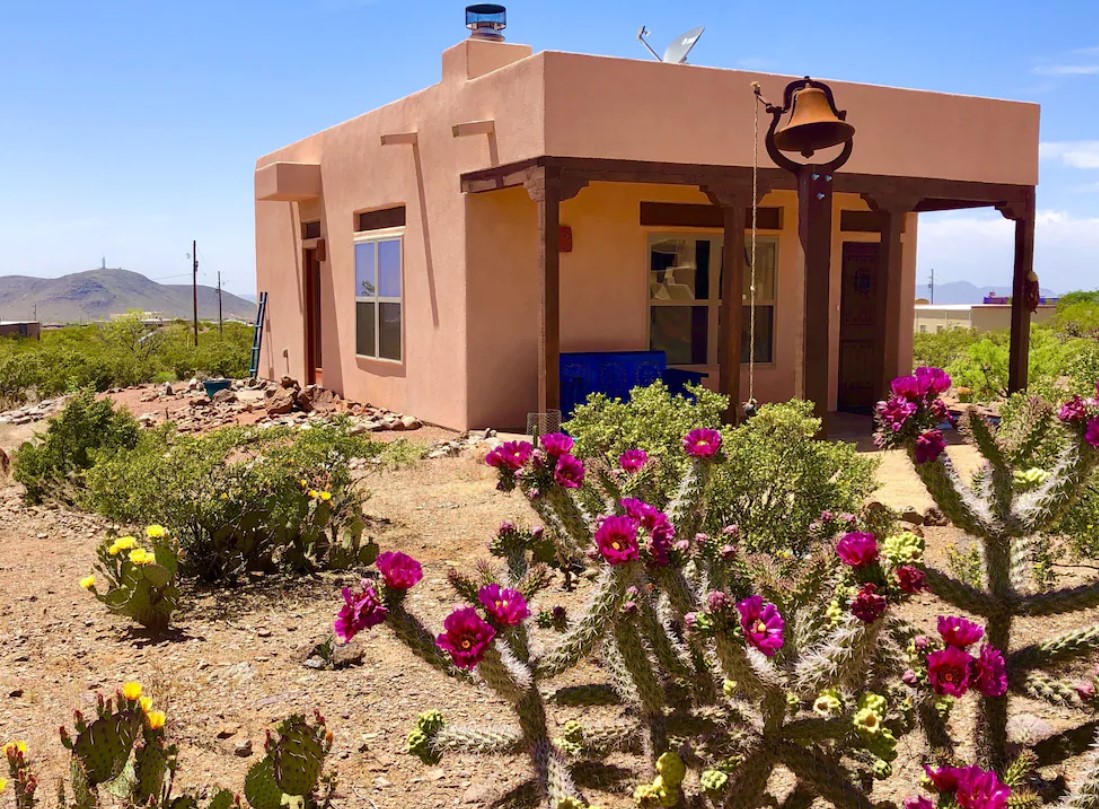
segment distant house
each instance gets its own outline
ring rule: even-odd
[[[656,352],[669,367],[700,373],[738,401],[746,398],[749,353],[755,352],[755,398],[770,402],[805,394],[811,377],[823,410],[865,409],[882,396],[890,378],[911,367],[919,212],[994,206],[1016,223],[1016,279],[1025,278],[1032,262],[1034,189],[1038,175],[1039,107],[1033,104],[840,82],[830,83],[857,130],[853,158],[835,178],[830,294],[806,299],[794,179],[761,156],[754,350],[749,343],[749,276],[732,301],[722,300],[723,260],[741,269],[751,211],[754,106],[750,83],[757,80],[771,97],[781,92],[789,77],[645,60],[550,52],[475,35],[443,53],[440,83],[261,157],[254,168],[258,291],[268,293],[259,375],[320,382],[344,395],[455,428],[523,426],[529,413],[550,413],[561,406],[562,367],[573,352]],[[807,312],[828,325],[827,362],[806,368],[803,341]],[[1025,381],[1026,312],[1020,306],[1013,334],[1013,386]],[[720,374],[722,355],[735,357],[740,372]]]
[[[7,336],[16,336],[33,339],[41,339],[40,334],[42,326],[40,322],[36,321],[4,321],[0,320],[0,337]]]
[[[1004,331],[1009,330],[1011,323],[1011,307],[1006,297],[1003,302],[975,304],[939,304],[919,303],[915,305],[914,329],[916,333],[934,333],[959,328],[976,330],[981,332]],[[1043,302],[1031,316],[1031,323],[1043,324],[1050,322],[1056,313],[1056,304]]]

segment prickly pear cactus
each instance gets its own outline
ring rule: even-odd
[[[97,571],[107,583],[106,591],[100,593],[96,585],[96,576],[91,576],[81,581],[81,586],[90,591],[114,613],[126,616],[153,632],[163,632],[168,628],[172,615],[178,607],[180,592],[175,583],[178,563],[178,547],[162,526],[149,526],[143,543],[131,536],[103,540],[97,551]]]
[[[245,796],[252,809],[278,809],[290,799],[304,809],[324,805],[328,799],[319,794],[322,783],[326,780],[323,775],[324,762],[332,744],[332,738],[320,713],[316,711],[312,722],[302,715],[294,715],[280,723],[273,734],[269,733],[265,744],[266,756],[249,770],[245,784]]]

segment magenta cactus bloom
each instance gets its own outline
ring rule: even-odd
[[[546,454],[552,457],[558,457],[570,453],[574,445],[574,440],[565,434],[560,432],[554,432],[542,436],[540,442],[540,446]]]
[[[342,591],[344,602],[333,625],[334,633],[341,644],[349,642],[359,632],[384,622],[388,612],[374,588],[364,578],[361,593],[353,593],[350,588],[345,587]]]
[[[994,773],[973,765],[959,770],[957,780],[957,787],[954,793],[954,801],[962,809],[1006,809],[1012,790],[1000,781]]]
[[[849,532],[840,539],[836,546],[836,553],[846,565],[856,568],[860,568],[873,563],[879,558],[878,544],[873,534],[865,532]]]
[[[489,466],[506,469],[514,472],[520,470],[530,461],[533,450],[532,445],[525,441],[510,441],[502,444],[488,453],[485,460]]]
[[[962,772],[961,768],[949,766],[945,766],[934,768],[924,764],[924,770],[926,775],[931,782],[936,791],[943,793],[953,792],[957,789],[959,776]]]
[[[628,473],[633,474],[642,470],[648,461],[648,456],[647,452],[638,448],[634,448],[626,451],[619,455],[618,460],[619,467]]]
[[[709,428],[697,428],[689,432],[682,440],[682,445],[686,453],[693,458],[711,458],[719,451],[722,441],[719,431]]]
[[[558,456],[554,470],[554,481],[563,488],[576,489],[582,485],[585,475],[585,469],[583,463],[577,458],[567,453]]]
[[[851,602],[851,612],[860,620],[868,624],[875,622],[884,612],[888,604],[887,599],[876,593],[876,585],[872,583],[865,583]]]
[[[603,519],[595,533],[595,540],[598,550],[606,561],[612,565],[620,565],[638,558],[638,523],[631,516],[608,516]]]
[[[740,624],[747,641],[766,656],[771,657],[783,646],[785,622],[775,605],[764,602],[761,596],[753,595],[737,603],[736,607],[740,615]]]
[[[974,659],[963,650],[953,646],[948,646],[943,649],[929,654],[927,660],[929,683],[936,694],[957,697],[964,696],[970,685],[970,670]]]
[[[935,461],[945,450],[945,443],[942,432],[938,428],[925,431],[917,437],[914,450],[915,464],[921,464]]]
[[[382,574],[387,588],[394,590],[405,591],[411,588],[421,580],[423,575],[420,563],[411,557],[401,552],[388,551],[379,554],[376,560],[376,566]]]
[[[655,507],[636,498],[625,498],[620,501],[620,505],[627,516],[631,518],[650,535],[647,547],[653,562],[659,565],[665,565],[669,562],[668,554],[671,549],[674,538],[674,528],[666,514]]]
[[[891,383],[891,391],[894,396],[914,402],[923,398],[926,392],[915,375],[907,375],[894,378]]]
[[[984,629],[977,624],[966,619],[954,616],[949,617],[939,616],[937,620],[937,629],[944,642],[949,646],[964,649],[980,640],[984,634]]]
[[[903,806],[903,809],[934,809],[934,806],[928,798],[924,796],[916,796],[905,799]]]
[[[1006,693],[1007,689],[1006,665],[1002,653],[998,650],[986,644],[982,646],[979,654],[973,663],[971,674],[972,686],[983,695],[987,697],[1001,697]]]
[[[895,433],[900,432],[911,417],[917,412],[917,405],[909,399],[894,395],[883,401],[878,402],[875,408],[876,417],[888,432]]]
[[[1093,447],[1099,448],[1099,418],[1093,418],[1088,422],[1085,434],[1085,441]]]
[[[927,588],[925,571],[913,566],[907,565],[898,567],[894,572],[898,585],[903,592],[907,594],[916,594]]]
[[[478,599],[484,607],[486,612],[497,625],[507,627],[517,626],[530,615],[530,611],[523,595],[518,590],[503,588],[498,584],[494,583],[484,586],[479,590]]]
[[[444,621],[445,632],[437,636],[436,643],[439,648],[449,653],[455,665],[462,669],[472,670],[483,658],[484,654],[496,633],[492,626],[481,617],[473,607],[462,607],[454,610]]]
[[[1086,404],[1079,395],[1075,395],[1070,399],[1064,402],[1061,406],[1058,412],[1058,417],[1063,423],[1083,421],[1087,418],[1087,409]]]
[[[952,381],[949,375],[939,368],[923,366],[915,369],[915,377],[920,388],[928,395],[933,397],[938,396],[947,391],[951,387]]]

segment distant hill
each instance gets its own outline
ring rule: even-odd
[[[934,290],[934,304],[980,304],[985,295],[1010,296],[1012,292],[1011,285],[978,286],[966,281],[936,284]],[[917,284],[915,293],[917,298],[931,299],[930,290],[928,284]],[[1046,297],[1054,297],[1057,293],[1043,288],[1040,293]]]
[[[37,305],[37,319],[43,322],[84,322],[109,319],[111,315],[135,309],[145,312],[156,312],[167,318],[192,318],[192,286],[176,284],[160,284],[136,272],[108,268],[76,273],[57,278],[41,278],[26,276],[0,276],[0,320],[24,320],[33,318]],[[255,318],[255,304],[224,291],[222,292],[223,317],[249,321]],[[217,288],[199,285],[197,290],[200,319],[216,319],[218,311]]]

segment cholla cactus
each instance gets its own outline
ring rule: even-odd
[[[751,807],[773,801],[766,786],[776,763],[794,772],[803,806],[819,795],[836,806],[870,809],[873,779],[888,776],[898,737],[916,721],[919,707],[898,680],[911,633],[887,609],[923,586],[922,545],[915,535],[896,535],[879,546],[875,536],[850,530],[834,548],[830,540],[840,527],[857,528],[857,518],[830,521],[807,555],[784,554],[778,559],[741,553],[735,525],[712,537],[699,533],[715,466],[723,462],[720,432],[701,428],[683,437],[689,468],[673,492],[657,492],[643,452],[625,453],[616,469],[586,466],[570,454],[572,439],[560,434],[545,435],[538,449],[525,442],[504,443],[486,458],[501,474],[500,489],[521,489],[546,525],[544,533],[523,532],[507,524],[492,545],[507,564],[501,573],[483,566],[473,578],[452,571],[449,582],[468,605],[451,612],[437,638],[405,608],[405,595],[423,577],[419,563],[402,553],[382,553],[376,562],[384,584],[364,580],[359,593],[347,588],[334,632],[343,641],[383,623],[418,656],[452,678],[481,681],[511,705],[515,720],[502,725],[452,726],[437,710],[421,714],[408,738],[408,752],[435,764],[450,750],[495,754],[523,752],[530,758],[536,787],[549,809],[584,808],[594,762],[614,751],[640,752],[652,768],[637,786],[634,801],[641,807],[696,805]],[[548,580],[540,563],[552,553],[559,560],[585,561],[598,567],[588,601],[558,636],[536,637],[530,606]],[[555,709],[610,703],[623,706],[624,719],[606,725],[568,720],[562,733],[551,734],[547,713]],[[587,658],[599,662],[608,682],[554,688],[550,682]]]
[[[146,529],[144,541],[128,536],[103,540],[97,550],[97,570],[107,582],[107,590],[99,593],[95,574],[80,580],[80,586],[92,593],[114,613],[127,616],[142,626],[154,632],[162,632],[168,628],[172,614],[177,607],[180,593],[175,581],[178,562],[178,546],[162,526],[152,525]]]
[[[964,583],[931,567],[926,572],[931,591],[955,606],[985,619],[987,643],[1005,654],[1008,693],[1032,697],[1060,707],[1092,710],[1095,691],[1094,683],[1062,679],[1062,670],[1099,649],[1099,624],[1087,625],[1025,647],[1013,642],[1012,628],[1017,617],[1068,614],[1099,606],[1099,583],[1037,593],[1030,549],[1032,537],[1051,525],[1071,506],[1099,459],[1099,403],[1077,397],[1061,406],[1055,421],[1050,411],[1035,410],[1013,436],[1002,436],[972,409],[963,422],[968,437],[988,463],[984,471],[967,485],[950,462],[939,425],[950,417],[939,396],[950,386],[950,379],[939,369],[919,368],[914,375],[893,380],[891,397],[878,405],[879,444],[906,448],[920,478],[943,513],[980,543],[984,563],[982,587]],[[981,764],[1005,772],[1009,695],[982,698],[977,733],[977,751]],[[1037,743],[1039,762],[1045,766],[1081,750],[1090,740],[1093,727],[1089,724]],[[1060,432],[1060,449],[1051,469],[1014,468],[1015,461],[1028,457],[1035,446]]]

